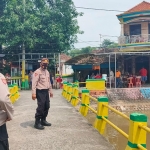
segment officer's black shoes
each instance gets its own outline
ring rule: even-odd
[[[36,129],[43,130],[44,128],[45,127],[40,124],[35,124],[34,126]]]
[[[37,129],[42,130],[46,127],[43,126],[51,126],[51,123],[48,123],[45,118],[43,119],[42,117],[41,121],[39,118],[36,118],[34,127]]]
[[[41,119],[41,125],[46,126],[51,126],[51,123],[49,123],[45,120],[47,119]]]
[[[45,126],[41,125],[40,119],[36,119],[34,127],[37,129],[42,130],[45,128],[43,127]]]

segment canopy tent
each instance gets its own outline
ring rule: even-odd
[[[101,57],[102,56],[109,57],[109,73],[111,71],[110,62],[111,62],[111,58],[113,57],[115,62],[115,73],[117,69],[117,58],[119,58],[121,56],[129,56],[127,57],[132,56],[150,56],[150,51],[146,52],[113,52],[109,53],[97,54],[96,55]],[[111,89],[111,80],[109,80],[109,83]],[[116,77],[115,79],[115,89],[116,87]]]
[[[135,56],[150,56],[150,51],[147,52],[118,52],[102,53],[90,54],[86,54],[80,55],[70,59],[71,60],[66,61],[65,65],[66,64],[72,65],[87,64],[92,64],[92,65],[96,64],[100,63],[99,64],[107,62],[109,62],[109,73],[111,69],[111,62],[114,62],[115,64],[115,73],[117,69],[117,59],[121,59],[123,55],[124,57],[124,58],[128,60],[130,57]],[[115,79],[115,89],[116,87],[116,77]],[[111,80],[109,81],[110,83],[110,89],[111,87]]]

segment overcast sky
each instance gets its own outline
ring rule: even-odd
[[[84,14],[83,16],[78,18],[78,23],[80,27],[80,30],[84,31],[84,34],[80,35],[78,35],[78,39],[80,43],[75,44],[76,49],[77,48],[80,48],[88,46],[93,46],[98,47],[100,44],[100,35],[98,34],[106,35],[110,35],[108,36],[103,36],[102,40],[105,39],[110,39],[115,42],[117,42],[117,38],[115,37],[108,37],[111,36],[119,36],[120,34],[121,28],[119,22],[119,21],[116,16],[116,15],[121,13],[122,12],[103,11],[97,10],[99,11],[93,10],[77,9],[78,12],[83,12]],[[126,11],[138,4],[142,2],[142,0],[73,0],[76,7],[83,7],[103,9],[118,10],[122,11]],[[97,42],[91,42],[83,43],[83,41],[99,41]],[[147,0],[147,2],[150,2],[150,0]]]

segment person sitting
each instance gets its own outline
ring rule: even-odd
[[[33,72],[31,70],[28,76],[29,82],[29,88],[32,89],[32,84]]]
[[[101,79],[102,77],[98,72],[97,75],[96,74],[95,79]]]
[[[95,76],[93,72],[92,75],[90,77],[91,79],[95,79]]]

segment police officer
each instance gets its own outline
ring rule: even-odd
[[[9,92],[7,83],[6,79],[3,74],[0,73],[0,150],[9,150],[8,133],[7,134],[6,122],[12,120],[12,117],[14,110],[9,98],[10,93]]]
[[[50,81],[50,77],[49,73],[47,69],[49,62],[47,58],[43,58],[41,61],[40,66],[40,68],[36,70],[33,74],[32,83],[32,98],[34,101],[37,97],[37,102],[38,106],[36,110],[35,119],[35,123],[34,127],[37,129],[41,130],[44,129],[44,126],[51,126],[51,123],[49,123],[46,121],[46,117],[47,117],[50,106],[50,100],[49,96],[52,97],[53,97],[52,89]]]

